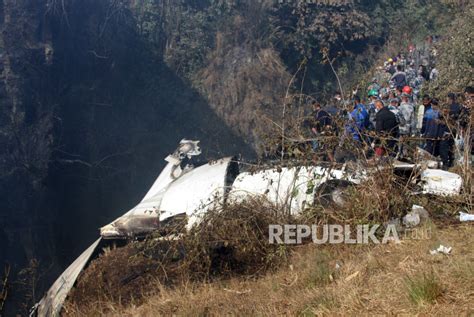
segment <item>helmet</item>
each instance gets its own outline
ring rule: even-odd
[[[389,63],[392,63],[393,61],[392,57],[391,59],[390,57],[388,60]]]
[[[370,91],[369,89],[368,96],[368,97],[377,96],[378,96],[378,91],[375,89],[371,89]]]
[[[402,90],[402,92],[410,95],[411,93],[412,95],[412,88],[408,86],[404,86]]]

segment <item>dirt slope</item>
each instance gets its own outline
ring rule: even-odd
[[[445,226],[430,224],[405,237],[400,244],[361,246],[346,245],[326,246],[306,245],[298,248],[294,254],[290,265],[278,271],[259,278],[236,278],[213,283],[200,284],[186,283],[174,289],[165,288],[156,283],[156,294],[149,294],[142,300],[122,306],[104,301],[85,307],[69,304],[66,310],[68,316],[98,315],[111,316],[203,315],[302,315],[306,316],[321,315],[391,314],[468,315],[474,313],[474,248],[474,227],[468,224]],[[453,247],[452,255],[430,255],[429,251],[441,244]]]

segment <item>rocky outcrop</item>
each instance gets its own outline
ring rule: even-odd
[[[38,201],[44,189],[42,182],[47,174],[47,168],[51,154],[53,117],[53,106],[48,101],[45,77],[51,58],[51,35],[45,16],[46,10],[46,1],[26,0],[21,1],[5,0],[0,3],[0,111],[0,145],[5,150],[0,153],[0,196],[2,215],[0,222],[0,235],[6,237],[0,241],[0,263],[21,256],[22,262],[32,259],[35,255],[34,249],[38,247],[36,235],[39,229],[34,225],[40,215]]]

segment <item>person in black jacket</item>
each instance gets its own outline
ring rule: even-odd
[[[449,93],[447,96],[447,102],[449,106],[449,113],[450,119],[451,119],[457,123],[458,120],[461,114],[461,112],[462,108],[460,104],[456,102],[456,94],[454,93]]]
[[[396,88],[400,90],[405,86],[407,85],[406,77],[406,73],[403,70],[401,65],[397,65],[397,71],[392,75],[391,80],[395,88]]]
[[[313,101],[312,104],[313,110],[311,114],[310,120],[308,122],[309,127],[312,133],[312,135],[315,139],[311,141],[311,146],[312,144],[313,151],[320,149],[321,145],[317,138],[323,135],[327,132],[329,132],[331,127],[332,121],[330,114],[326,111],[322,109],[319,102]]]
[[[317,135],[321,133],[326,129],[331,126],[332,121],[331,118],[330,114],[325,110],[321,108],[321,106],[319,102],[314,101],[312,104],[313,108],[312,116],[313,122],[312,126],[311,124],[311,129],[313,133]]]
[[[396,148],[398,133],[398,125],[397,120],[395,114],[385,107],[382,101],[378,100],[375,102],[375,106],[378,111],[376,115],[376,125],[375,130],[379,138],[375,151],[376,155],[380,157],[388,151],[392,154],[396,153]]]
[[[449,108],[444,108],[440,113],[439,119],[437,123],[438,133],[438,140],[439,154],[443,164],[442,169],[446,170],[453,165],[454,157],[453,149],[454,141],[452,135],[452,131],[450,127],[450,121],[451,121]]]

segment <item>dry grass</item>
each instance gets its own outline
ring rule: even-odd
[[[474,240],[474,226],[466,224],[439,228],[432,224],[419,229],[431,233],[428,239],[404,239],[401,244],[362,246],[346,245],[324,246],[306,245],[295,248],[290,264],[285,264],[275,272],[270,272],[262,277],[237,277],[206,283],[184,283],[173,289],[164,287],[157,283],[155,294],[149,295],[142,305],[132,306],[113,305],[104,302],[82,307],[80,312],[72,307],[68,307],[68,315],[114,316],[201,315],[293,315],[312,316],[318,315],[397,314],[469,315],[474,313],[474,251],[472,247]],[[429,251],[440,243],[454,247],[451,255],[430,255]]]
[[[110,311],[109,307],[139,305],[145,303],[148,297],[162,291],[158,285],[168,289],[179,287],[187,283],[200,283],[232,278],[238,276],[254,277],[261,276],[269,271],[275,271],[282,263],[286,263],[290,250],[286,246],[268,243],[268,228],[270,224],[289,223],[291,219],[265,200],[255,198],[236,204],[210,210],[204,215],[199,224],[195,226],[188,232],[183,231],[183,223],[179,221],[167,228],[166,234],[181,233],[180,239],[163,239],[159,231],[142,242],[132,242],[120,248],[109,248],[82,273],[66,304],[66,310],[72,310],[83,315],[82,309],[93,306]]]
[[[416,304],[432,303],[441,296],[443,291],[442,286],[438,280],[433,272],[426,273],[424,272],[418,276],[412,277],[407,277],[407,287],[409,296],[412,301]]]

